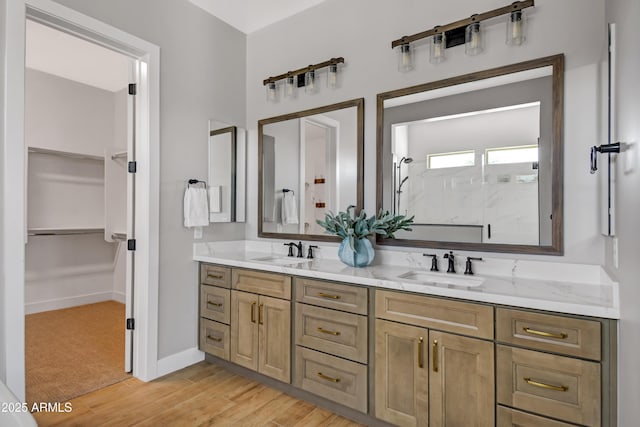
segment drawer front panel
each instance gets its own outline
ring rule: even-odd
[[[296,347],[296,362],[295,385],[302,389],[365,413],[367,412],[367,367],[363,365],[301,347]]]
[[[281,274],[261,272],[257,271],[240,269],[233,269],[232,274],[232,288],[252,293],[290,300],[291,298],[291,277]]]
[[[493,307],[485,305],[448,300],[417,295],[385,291],[376,291],[376,317],[389,320],[471,336],[488,339],[493,339],[494,335],[493,324],[494,326]]]
[[[512,409],[501,406],[498,406],[497,411],[497,422],[496,427],[575,427],[574,425],[561,422]]]
[[[601,324],[595,321],[508,309],[498,308],[496,314],[496,339],[500,342],[504,342],[545,351],[553,352],[595,360],[601,360]]]
[[[204,284],[228,288],[230,288],[231,284],[231,268],[201,263],[200,270],[200,282]]]
[[[201,285],[200,304],[200,316],[208,319],[227,324],[230,324],[230,290],[206,285]]]
[[[300,345],[363,363],[367,363],[367,344],[368,340],[367,317],[354,314],[342,312],[296,303],[296,344]]]
[[[229,361],[230,353],[230,326],[202,318],[200,320],[200,350]]]
[[[343,284],[300,278],[296,278],[295,281],[297,301],[319,306],[363,315],[368,313],[368,290],[367,288]]]
[[[601,426],[601,367],[598,363],[564,357],[529,350],[497,345],[497,389],[498,403],[566,421],[589,426]]]

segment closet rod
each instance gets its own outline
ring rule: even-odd
[[[128,156],[128,152],[127,151],[123,151],[121,152],[117,152],[111,155],[111,159],[114,160],[118,159],[119,158],[125,158]]]
[[[28,150],[29,153],[47,154],[70,158],[78,159],[93,160],[100,161],[104,161],[104,157],[95,155],[71,152],[56,150],[40,148],[36,147],[29,147]]]
[[[37,236],[60,235],[71,235],[94,234],[99,234],[104,233],[104,228],[77,228],[79,229],[61,228],[58,229],[54,228],[37,228],[33,229],[28,229],[28,236]]]

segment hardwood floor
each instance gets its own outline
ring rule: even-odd
[[[148,383],[131,378],[103,389],[71,400],[72,412],[43,412],[34,414],[39,426],[241,426],[302,426],[306,427],[317,426],[361,426],[356,423],[309,403],[296,399],[281,392],[207,362],[202,362]]]

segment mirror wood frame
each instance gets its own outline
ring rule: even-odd
[[[258,237],[267,238],[320,241],[333,242],[340,242],[341,240],[338,236],[330,235],[284,233],[266,232],[263,231],[263,184],[263,129],[265,125],[271,124],[288,120],[297,119],[347,108],[356,107],[357,145],[357,170],[356,177],[357,181],[356,198],[356,212],[362,211],[364,204],[364,98],[359,98],[330,105],[269,118],[258,121]]]
[[[552,130],[553,137],[552,148],[552,228],[552,238],[550,246],[453,242],[428,240],[396,239],[387,238],[377,235],[376,240],[377,245],[384,245],[477,251],[550,255],[563,255],[563,132],[564,90],[564,54],[559,54],[464,75],[378,94],[377,99],[377,169],[376,192],[376,212],[383,208],[383,135],[384,101],[394,98],[500,76],[523,71],[552,66],[552,99],[553,107]]]

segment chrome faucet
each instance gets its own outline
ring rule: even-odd
[[[448,252],[450,253],[444,255],[443,257],[447,259],[448,259],[448,266],[447,273],[455,273],[455,266],[454,259],[455,259],[454,255],[452,251]]]

